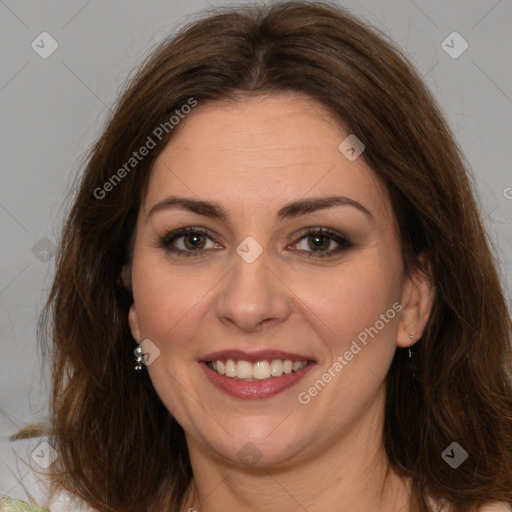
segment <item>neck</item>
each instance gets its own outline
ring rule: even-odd
[[[384,413],[384,395],[379,395],[353,427],[345,430],[336,437],[335,443],[330,442],[310,458],[292,461],[280,467],[244,468],[227,461],[222,461],[207,454],[193,440],[187,439],[194,476],[188,494],[184,511],[195,509],[200,512],[222,512],[226,510],[280,512],[288,510],[315,512],[334,510],[341,512],[381,512],[394,511],[409,512],[410,485],[391,470],[383,446],[382,429]]]

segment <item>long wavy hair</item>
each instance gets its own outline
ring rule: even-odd
[[[446,500],[457,512],[473,510],[492,500],[512,502],[512,367],[511,322],[490,243],[483,226],[469,169],[439,107],[411,64],[386,36],[340,7],[324,2],[287,2],[264,6],[248,5],[210,10],[158,46],[131,77],[97,142],[88,153],[59,242],[54,282],[39,324],[40,341],[52,366],[50,439],[60,456],[52,467],[54,488],[64,487],[101,512],[179,510],[193,475],[183,429],[161,403],[146,372],[134,372],[133,341],[127,319],[132,296],[121,277],[123,267],[130,262],[132,234],[153,163],[173,133],[168,119],[192,98],[200,105],[221,100],[237,100],[247,95],[298,92],[326,107],[348,133],[354,133],[367,147],[361,157],[387,185],[399,231],[406,272],[418,267],[429,275],[435,289],[435,301],[426,329],[413,351],[414,368],[408,363],[405,349],[397,349],[387,377],[384,432],[385,447],[392,469],[412,482],[411,505],[415,511],[430,512],[429,497]],[[442,451],[455,440],[470,454],[456,471],[441,459]],[[148,140],[148,135],[158,144],[143,159],[125,165]],[[164,125],[168,127],[156,138],[155,129]]]

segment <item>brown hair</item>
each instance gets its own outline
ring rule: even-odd
[[[53,482],[80,496],[99,511],[148,511],[163,506],[178,512],[192,475],[184,432],[159,400],[146,372],[133,372],[135,344],[126,320],[132,299],[121,278],[122,269],[130,260],[130,241],[153,162],[173,133],[169,128],[156,148],[103,194],[99,191],[171,114],[193,98],[198,104],[262,93],[298,92],[320,103],[335,116],[348,133],[354,133],[367,147],[362,157],[388,187],[400,234],[406,270],[417,267],[428,273],[435,287],[435,301],[427,327],[413,351],[414,375],[407,363],[405,349],[397,349],[386,381],[385,446],[392,468],[413,483],[412,505],[415,511],[430,511],[427,498],[445,499],[459,512],[496,500],[512,502],[512,374],[511,320],[463,159],[444,118],[428,90],[406,59],[384,35],[335,5],[312,2],[286,2],[264,7],[247,6],[217,10],[186,27],[159,45],[131,80],[88,158],[59,246],[56,275],[40,326],[41,338],[52,358],[51,441],[60,454]],[[440,454],[455,440],[469,453],[469,457],[456,471],[443,461]]]

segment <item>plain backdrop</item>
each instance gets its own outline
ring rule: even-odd
[[[47,408],[48,381],[42,378],[36,343],[36,322],[49,289],[54,269],[53,253],[65,212],[64,203],[80,169],[79,159],[99,135],[105,118],[127,76],[157,43],[200,11],[211,6],[230,4],[213,0],[154,0],[149,2],[101,0],[46,1],[0,0],[1,75],[0,80],[1,149],[0,226],[0,492],[14,491],[7,437],[26,422],[44,420]],[[339,2],[386,33],[403,49],[425,79],[441,106],[469,162],[480,197],[481,206],[499,265],[508,298],[512,296],[512,178],[510,154],[512,127],[512,2],[508,0],[356,0]],[[467,44],[467,48],[460,56],[454,57]]]

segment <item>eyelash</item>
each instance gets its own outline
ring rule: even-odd
[[[324,258],[333,256],[353,246],[348,237],[342,234],[327,228],[306,228],[300,232],[300,238],[294,244],[294,245],[306,238],[317,236],[335,241],[340,247],[327,252],[323,251],[299,251],[299,254],[306,252],[310,256],[300,255],[304,257],[315,258]],[[197,234],[205,236],[212,239],[208,233],[209,232],[203,228],[187,227],[178,229],[167,234],[162,237],[159,242],[159,247],[178,256],[193,257],[197,257],[202,255],[210,249],[204,249],[187,251],[170,247],[173,242],[182,237],[193,234]]]

